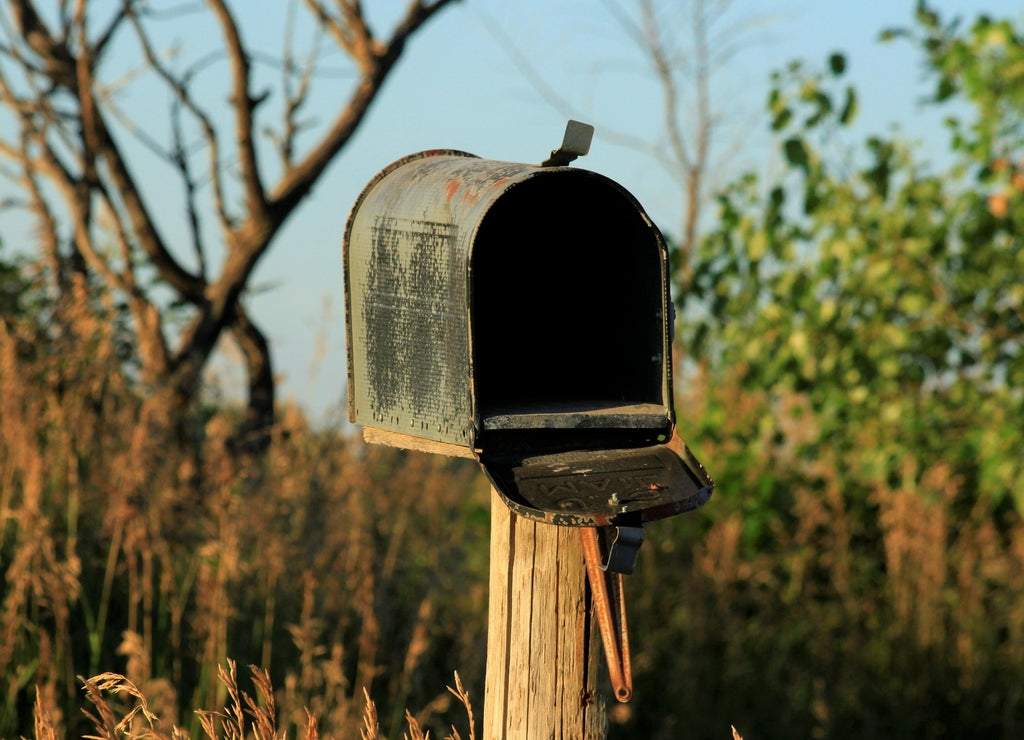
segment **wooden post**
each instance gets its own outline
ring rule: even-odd
[[[483,740],[549,739],[564,740],[599,740],[605,737],[606,721],[603,696],[599,695],[596,676],[603,666],[594,647],[600,639],[592,616],[580,535],[576,528],[541,524],[513,514],[492,489],[491,516],[489,610]]]

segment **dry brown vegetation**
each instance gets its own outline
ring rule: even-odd
[[[140,423],[140,388],[130,377],[130,363],[116,354],[115,322],[100,321],[83,284],[75,300],[53,308],[47,327],[4,315],[0,326],[0,675],[13,677],[0,706],[0,736],[27,732],[36,695],[61,735],[82,730],[78,677],[118,670],[147,696],[152,709],[168,723],[199,729],[188,709],[219,705],[226,692],[216,673],[231,658],[262,666],[278,688],[278,720],[283,727],[305,727],[307,707],[327,732],[351,736],[362,721],[363,689],[389,709],[381,724],[390,729],[401,723],[403,707],[423,707],[418,723],[444,726],[451,699],[443,684],[455,667],[477,680],[483,667],[488,493],[471,466],[455,461],[366,447],[337,431],[312,431],[298,412],[285,408],[268,455],[259,458],[234,455],[225,447],[234,422],[231,410],[199,408],[182,424]]]
[[[448,1],[413,3],[389,42],[374,41],[355,2],[344,18],[320,20],[360,68],[354,101],[305,164],[290,156],[306,85],[284,91],[283,181],[267,191],[255,177],[252,114],[259,102],[244,70],[249,53],[231,41],[237,147],[249,195],[237,221],[214,187],[213,212],[228,241],[230,271],[207,275],[194,204],[187,202],[197,254],[194,274],[174,262],[125,177],[126,162],[96,111],[98,97],[80,79],[97,70],[110,34],[86,28],[83,2],[60,28],[45,28],[27,0],[18,1],[5,50],[21,75],[0,98],[18,111],[18,134],[0,147],[38,225],[38,265],[0,259],[0,677],[0,736],[317,737],[440,737],[473,718],[467,695],[482,696],[488,513],[487,486],[471,463],[365,446],[342,428],[313,428],[299,411],[274,401],[269,349],[238,300],[259,255],[362,115],[409,34]],[[915,29],[890,30],[924,50],[937,104],[957,98],[977,116],[951,120],[953,167],[947,174],[921,167],[907,142],[871,137],[863,153],[873,165],[860,174],[818,155],[817,133],[850,123],[856,105],[838,53],[820,75],[794,66],[773,79],[769,110],[788,172],[768,194],[752,172],[721,193],[719,222],[675,273],[683,288],[679,343],[691,356],[678,406],[681,432],[717,479],[717,496],[698,513],[654,524],[628,587],[636,699],[612,713],[612,735],[650,738],[725,737],[731,723],[755,737],[1015,738],[1024,735],[1024,472],[1021,256],[1024,221],[1016,175],[998,163],[1019,150],[1024,35],[1010,23],[980,16],[970,28],[947,23],[919,2]],[[201,372],[219,336],[238,339],[249,371],[249,409],[236,408],[201,393]],[[195,183],[176,135],[166,155],[190,192]],[[152,58],[150,64],[186,109],[197,101]],[[252,666],[253,693],[240,688],[233,661]],[[235,436],[247,414],[258,422],[258,441]],[[442,688],[457,667],[470,687]],[[215,183],[226,161],[214,154],[207,177]],[[46,179],[72,213],[53,207]],[[226,5],[212,1],[233,37]],[[114,15],[133,26],[129,3]],[[216,137],[206,129],[199,138],[216,151]]]
[[[85,694],[93,709],[83,709],[83,713],[92,726],[90,738],[97,740],[115,740],[121,737],[143,737],[155,740],[177,740],[187,738],[188,734],[179,727],[162,719],[153,709],[150,698],[134,683],[121,674],[104,673],[82,681]],[[220,710],[197,710],[204,737],[214,740],[221,738],[225,740],[276,740],[287,737],[287,731],[280,728],[274,689],[266,671],[256,667],[250,667],[251,680],[255,688],[254,696],[239,687],[236,663],[229,661],[227,666],[219,669],[219,681],[227,692],[227,704]],[[45,704],[38,696],[34,708],[34,727],[36,740],[56,740],[58,731]],[[364,706],[360,731],[360,740],[379,740],[381,736],[375,704],[364,689]],[[456,671],[455,686],[447,689],[466,709],[470,740],[475,738],[473,713],[470,699]],[[403,732],[403,740],[429,740],[429,731],[424,731],[416,718],[406,710],[407,732]],[[305,726],[298,735],[308,740],[317,740],[320,736],[317,717],[307,711]],[[463,740],[457,728],[453,725],[445,740]]]
[[[719,464],[718,492],[699,517],[677,519],[667,526],[650,526],[650,540],[629,585],[633,612],[643,614],[633,666],[674,685],[657,711],[664,738],[689,726],[697,737],[710,736],[724,719],[760,737],[928,737],[961,736],[1016,737],[1024,726],[1024,521],[1011,505],[978,494],[974,483],[948,461],[916,459],[907,449],[898,476],[872,475],[870,461],[880,447],[878,430],[864,429],[860,447],[819,446],[813,459],[793,459],[793,448],[804,438],[813,439],[814,415],[797,393],[751,393],[720,377],[713,387],[698,379],[686,404],[697,417],[716,427],[700,436],[700,457]],[[714,710],[673,714],[669,705],[682,697]],[[773,493],[768,513],[743,499],[766,488]],[[637,716],[637,726],[652,727]]]
[[[173,737],[174,726],[193,737],[257,727],[271,709],[276,734],[354,737],[358,732],[442,736],[465,719],[464,703],[442,688],[457,667],[475,697],[483,693],[488,490],[472,463],[363,445],[339,430],[312,430],[295,409],[285,409],[266,455],[242,458],[226,449],[235,411],[211,406],[194,409],[186,425],[139,424],[141,388],[130,377],[131,360],[117,354],[116,321],[102,321],[83,284],[76,301],[52,307],[47,325],[5,316],[0,323],[0,596],[0,674],[12,677],[0,708],[0,733],[58,737],[113,732],[122,721]],[[613,713],[613,736],[722,736],[732,722],[770,738],[772,726],[811,737],[940,735],[954,728],[1011,738],[1024,724],[1024,525],[1014,511],[972,497],[963,477],[941,461],[905,460],[900,477],[874,479],[863,471],[869,445],[845,453],[823,447],[812,461],[795,452],[815,435],[815,417],[800,395],[751,392],[725,377],[712,386],[697,377],[680,407],[706,427],[685,430],[718,474],[718,493],[702,513],[655,524],[627,587],[634,635],[635,701]],[[231,660],[254,665],[255,700],[240,693]],[[767,477],[774,493],[771,511],[752,510],[743,495],[762,487]],[[94,710],[83,715],[81,675]],[[220,714],[196,713],[195,708],[226,707]]]

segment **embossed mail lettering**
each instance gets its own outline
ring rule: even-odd
[[[634,473],[627,477],[619,474],[604,476],[590,475],[576,479],[563,480],[553,484],[538,483],[538,487],[546,496],[556,496],[570,494],[578,495],[588,492],[606,492],[614,488],[630,490],[634,500],[641,497],[647,490],[652,490],[656,493],[660,487],[658,474],[656,472],[646,474]]]

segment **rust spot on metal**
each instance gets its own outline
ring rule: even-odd
[[[446,201],[450,203],[454,197],[459,188],[460,184],[458,180],[452,180],[448,185],[445,190]]]

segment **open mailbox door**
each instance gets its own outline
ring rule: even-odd
[[[380,172],[360,194],[347,223],[343,244],[348,350],[349,418],[389,444],[477,458],[507,504],[520,515],[555,524],[573,526],[636,525],[696,508],[709,498],[714,484],[683,444],[672,444],[674,425],[671,373],[672,312],[668,283],[668,256],[664,238],[632,195],[612,180],[587,170],[484,160],[462,152],[438,149],[409,156]]]

